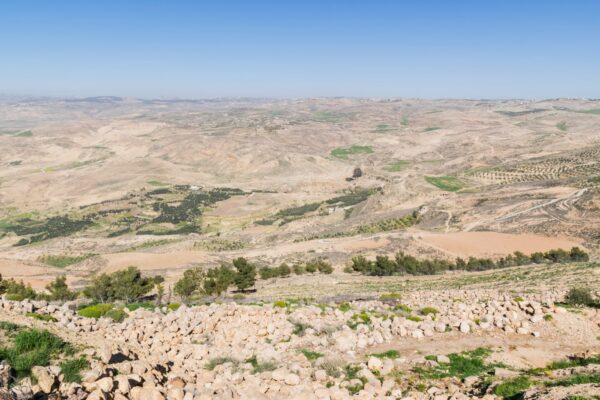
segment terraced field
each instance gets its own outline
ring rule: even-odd
[[[548,181],[555,180],[574,180],[581,185],[589,180],[600,176],[600,146],[595,146],[574,152],[534,159],[512,165],[481,168],[467,172],[465,176],[476,180],[486,185],[498,184],[505,185],[514,183]]]

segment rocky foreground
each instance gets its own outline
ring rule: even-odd
[[[165,308],[135,310],[121,323],[105,318],[95,319],[80,317],[71,303],[56,305],[43,302],[0,301],[2,319],[23,321],[26,312],[52,316],[56,322],[35,322],[75,342],[90,346],[82,352],[90,359],[90,369],[83,372],[81,383],[66,383],[58,366],[36,367],[32,370],[33,380],[26,378],[10,389],[3,389],[3,399],[47,398],[136,400],[265,399],[424,399],[446,400],[503,398],[495,388],[501,383],[516,377],[523,368],[539,367],[540,361],[509,357],[510,346],[537,347],[536,342],[565,343],[564,349],[599,351],[600,311],[592,309],[570,310],[555,305],[563,293],[548,293],[542,298],[518,298],[489,291],[436,291],[383,296],[380,300],[361,301],[339,304],[303,304],[283,301],[272,304],[248,304],[224,303],[180,308],[173,312]],[[488,344],[490,356],[480,375],[466,376],[462,373],[452,373],[454,348],[460,344],[462,351],[473,351],[467,357],[478,357],[476,349],[480,343]],[[525,398],[565,398],[576,395],[600,395],[600,384],[583,384],[565,388],[538,387],[525,391]],[[582,373],[581,369],[556,369],[549,374],[562,377]],[[586,373],[598,373],[600,365],[590,364],[583,367]],[[555,359],[564,358],[564,354],[554,354]]]

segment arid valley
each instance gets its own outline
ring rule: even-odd
[[[53,367],[34,371],[33,394],[73,399],[349,399],[597,399],[600,394],[600,306],[600,101],[568,99],[529,101],[324,98],[289,100],[222,99],[214,100],[143,100],[115,97],[66,98],[1,98],[0,103],[0,269],[1,278],[40,292],[64,275],[70,290],[82,290],[104,277],[134,266],[146,279],[161,278],[156,287],[136,298],[107,307],[125,314],[118,318],[85,318],[82,296],[63,305],[44,299],[3,298],[0,321],[48,330],[81,348],[90,370],[71,382]],[[189,298],[180,297],[186,270],[201,274],[241,259],[259,273],[252,285],[224,287],[222,291],[189,290]],[[575,295],[582,292],[592,300],[576,302]]]

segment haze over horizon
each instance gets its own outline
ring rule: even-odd
[[[496,4],[467,1],[452,3],[432,0],[423,2],[326,2],[308,1],[293,4],[268,1],[251,2],[231,1],[218,4],[202,4],[190,1],[162,2],[156,1],[104,2],[100,4],[57,1],[6,2],[0,5],[0,34],[9,40],[0,41],[0,53],[7,62],[0,63],[0,93],[33,96],[80,97],[109,95],[142,98],[189,98],[242,97],[265,98],[336,97],[412,98],[535,99],[565,97],[600,98],[600,43],[600,27],[595,20],[600,13],[600,3],[592,1],[565,2],[561,1],[504,2]]]

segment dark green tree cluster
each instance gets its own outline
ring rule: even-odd
[[[283,263],[278,267],[265,267],[260,268],[259,273],[261,279],[266,279],[278,277],[288,277],[292,272],[297,275],[301,275],[307,273],[318,273],[330,274],[334,271],[332,265],[326,261],[321,259],[316,259],[307,262],[304,264],[299,263],[290,268],[287,264]]]
[[[134,267],[128,267],[127,269],[116,271],[110,274],[104,273],[96,276],[84,290],[84,294],[95,301],[104,303],[119,300],[129,303],[139,299],[150,292],[156,285],[161,283],[165,280],[161,276],[151,277],[143,277],[138,268]]]
[[[254,286],[257,274],[255,265],[249,262],[244,257],[240,257],[233,260],[232,264],[225,264],[203,271],[197,268],[184,271],[183,277],[175,283],[174,291],[184,302],[188,302],[191,297],[195,295],[202,296],[219,296],[234,284],[238,290],[243,292],[248,290]]]
[[[79,220],[75,219],[71,219],[67,216],[54,216],[42,221],[25,220],[17,224],[11,225],[7,230],[12,231],[19,236],[30,236],[27,238],[22,238],[17,242],[16,246],[20,246],[53,238],[58,237],[68,236],[79,231],[83,230],[93,224],[93,221],[89,218]]]
[[[569,251],[558,249],[543,253],[539,252],[527,256],[519,251],[495,261],[488,258],[481,258],[471,257],[466,260],[458,257],[455,262],[438,259],[429,259],[421,260],[409,255],[399,252],[393,260],[386,256],[377,256],[375,260],[369,260],[362,256],[357,256],[352,259],[351,269],[364,275],[377,276],[406,275],[431,275],[455,270],[480,271],[532,264],[579,262],[589,261],[589,255],[576,246]]]
[[[259,269],[259,275],[262,280],[279,277],[288,277],[291,273],[291,269],[286,263],[282,263],[279,267],[270,267],[264,266]]]
[[[48,300],[65,301],[73,300],[78,296],[77,292],[71,291],[68,286],[66,282],[66,276],[62,275],[56,277],[54,281],[45,286],[49,294],[45,296]]]
[[[2,275],[0,275],[0,295],[6,294],[7,298],[10,300],[20,301],[26,299],[36,299],[37,295],[36,291],[32,288],[30,284],[25,285],[23,281],[18,282],[13,279],[3,279]]]
[[[565,303],[572,305],[581,306],[600,307],[600,300],[595,297],[590,288],[579,287],[577,288],[571,288],[567,293],[565,297]]]

